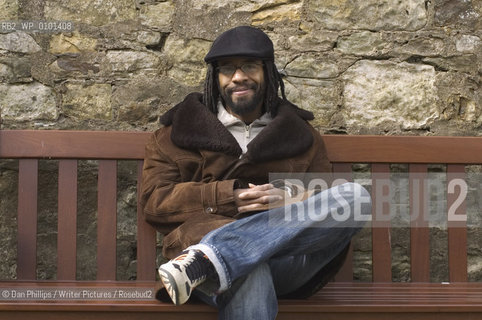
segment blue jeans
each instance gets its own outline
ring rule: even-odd
[[[194,294],[209,304],[219,308],[219,319],[275,319],[278,307],[277,296],[292,292],[308,282],[316,273],[341,252],[369,218],[371,210],[369,193],[361,186],[353,183],[346,183],[321,192],[304,201],[284,207],[264,211],[228,224],[207,234],[200,243],[189,248],[202,250],[214,265],[219,279],[219,288],[213,288],[208,284],[199,286]]]

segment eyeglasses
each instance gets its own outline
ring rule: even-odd
[[[237,66],[230,64],[218,66],[216,69],[216,71],[223,75],[227,77],[232,77],[237,70],[239,69],[244,73],[251,76],[257,73],[263,65],[262,63],[247,62],[239,66]]]

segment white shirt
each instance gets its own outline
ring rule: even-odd
[[[266,113],[264,114],[249,125],[247,125],[242,121],[231,114],[225,109],[221,102],[218,102],[218,114],[217,116],[220,122],[227,128],[230,133],[234,136],[242,150],[243,155],[247,152],[247,145],[272,121],[272,117]]]

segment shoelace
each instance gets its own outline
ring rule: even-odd
[[[191,282],[192,283],[202,281],[206,279],[213,271],[212,265],[209,260],[205,258],[203,253],[200,251],[196,251],[192,259],[186,267],[186,273]]]

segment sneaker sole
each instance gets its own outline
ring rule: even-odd
[[[179,290],[175,281],[171,274],[167,271],[160,268],[159,271],[158,271],[162,282],[167,291],[167,292],[171,298],[171,299],[176,306],[180,305],[180,303],[178,297]]]

